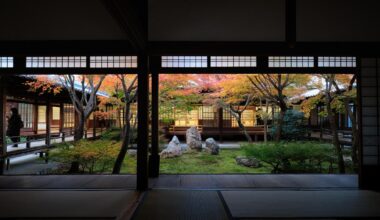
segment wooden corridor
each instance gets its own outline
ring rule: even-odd
[[[161,189],[210,189],[231,188],[254,188],[258,189],[273,188],[313,189],[322,188],[333,188],[358,189],[358,175],[314,174],[236,174],[206,175],[169,175],[161,174],[159,178],[150,178],[150,188]],[[0,190],[11,189],[108,189],[135,189],[136,179],[136,175],[36,175],[29,176],[0,176]]]

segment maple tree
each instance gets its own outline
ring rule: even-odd
[[[276,141],[280,141],[281,137],[282,128],[286,111],[288,110],[289,98],[296,94],[301,93],[307,89],[306,85],[310,80],[310,75],[306,74],[253,74],[247,76],[252,85],[254,90],[259,93],[261,97],[273,103],[279,107],[280,111],[279,115],[277,119],[277,126],[276,133],[274,138]]]
[[[242,121],[242,117],[244,112],[257,96],[252,92],[252,88],[246,75],[244,74],[238,74],[234,75],[223,75],[216,78],[217,79],[211,82],[215,84],[212,87],[209,82],[205,86],[214,91],[208,95],[214,102],[216,105],[221,107],[230,113],[235,119],[237,123],[239,128],[242,132],[246,138],[248,142],[252,142],[252,138],[247,131]]]
[[[345,172],[345,164],[344,164],[342,148],[339,140],[338,131],[338,127],[336,119],[338,113],[342,113],[346,114],[352,123],[351,129],[352,133],[352,144],[351,153],[352,161],[356,167],[358,164],[358,146],[359,142],[358,137],[358,125],[356,115],[350,105],[350,103],[356,103],[356,89],[354,85],[356,81],[356,76],[348,74],[319,74],[314,76],[314,80],[312,80],[313,86],[321,91],[316,96],[309,98],[302,103],[301,108],[302,111],[309,115],[311,110],[316,108],[318,105],[322,104],[325,108],[318,114],[328,118],[332,136],[332,140],[337,156],[340,174]]]
[[[197,76],[194,74],[175,74],[177,75],[169,74],[160,74],[159,85],[159,100],[160,114],[164,120],[173,120],[175,119],[170,117],[174,115],[174,112],[187,112],[191,110],[195,106],[193,105],[201,101],[201,88],[198,82]],[[164,118],[168,116],[170,118]]]
[[[120,80],[121,84],[122,92],[122,101],[124,104],[124,115],[125,123],[122,134],[123,139],[122,144],[114,165],[112,173],[116,174],[120,173],[121,168],[126,154],[130,143],[132,133],[131,130],[131,118],[132,120],[131,104],[135,102],[137,95],[137,75],[131,75],[119,74],[115,76]]]
[[[358,153],[359,145],[359,132],[357,118],[357,114],[355,113],[353,108],[351,108],[350,103],[357,103],[357,92],[354,86],[355,82],[356,84],[357,76],[355,75],[350,75],[346,74],[338,76],[338,82],[344,85],[343,89],[340,88],[337,83],[333,84],[337,92],[337,96],[333,103],[333,108],[337,110],[338,112],[342,112],[346,114],[352,123],[351,127],[352,135],[352,140],[351,157],[356,170],[359,165]]]
[[[25,82],[25,86],[26,84],[29,88],[28,91],[39,93],[37,94],[42,95],[45,93],[52,93],[55,95],[61,92],[62,91],[62,87],[55,82],[54,81],[52,78],[46,75],[37,75],[35,79],[36,80],[29,80]]]
[[[77,141],[83,138],[86,122],[92,111],[98,119],[103,119],[107,118],[112,114],[116,113],[121,128],[120,110],[124,109],[124,115],[125,123],[122,130],[122,136],[123,138],[121,147],[114,164],[113,173],[119,173],[131,139],[131,121],[133,114],[131,111],[131,105],[135,102],[137,95],[137,75],[116,74],[118,75],[83,75],[79,76],[75,75],[49,76],[38,76],[35,80],[26,82],[32,91],[43,93],[49,93],[51,92],[55,94],[61,92],[63,88],[67,91],[73,104],[78,116],[78,123],[75,128],[74,140]],[[105,105],[110,104],[116,107],[116,112],[112,111],[107,112],[95,110],[101,105]],[[78,163],[74,161],[71,166],[71,172],[76,172],[79,168]],[[109,95],[101,96],[97,95],[99,91],[105,92]]]
[[[83,138],[87,119],[88,119],[92,112],[96,111],[97,105],[97,94],[104,79],[105,79],[106,75],[94,76],[96,75],[84,75],[80,76],[72,75],[63,75],[58,78],[62,85],[68,92],[71,100],[77,113],[78,119],[78,123],[75,128],[74,135],[74,140],[79,140]],[[80,86],[77,85],[78,80],[80,82]],[[80,89],[80,93],[76,93],[78,89]]]

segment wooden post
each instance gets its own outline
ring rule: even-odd
[[[60,103],[60,116],[59,131],[61,133],[63,133],[64,129],[64,104],[62,103]]]
[[[46,140],[45,142],[48,147],[50,147],[51,141],[51,123],[52,105],[51,107],[50,99],[48,98],[46,106]]]
[[[32,137],[28,136],[26,138],[27,143],[26,141],[26,148],[30,148],[31,146],[31,138]]]
[[[38,104],[36,99],[33,106],[34,109],[33,114],[33,130],[34,134],[37,134],[38,132]]]
[[[143,191],[148,189],[148,146],[149,126],[148,120],[149,112],[149,59],[147,54],[141,54],[138,58],[138,66],[140,70],[138,74],[138,131],[137,146],[138,144],[137,153],[137,190]]]
[[[149,177],[158,177],[159,175],[159,167],[160,163],[159,150],[159,73],[155,71],[151,71],[152,81],[152,94],[151,92],[152,97],[152,101],[151,105],[152,109],[151,116],[152,114],[151,133],[151,154],[149,158]]]
[[[7,152],[6,135],[6,126],[5,128],[6,120],[6,98],[5,83],[6,77],[2,76],[1,78],[0,76],[0,116],[1,114],[0,121],[0,174],[1,176],[4,172],[5,160],[4,156],[5,156]]]
[[[60,130],[62,137],[61,135],[62,141],[63,143],[65,140],[65,134],[66,136],[64,126],[65,126],[64,122],[65,120],[65,116],[64,112],[65,114],[64,110],[65,111],[64,107],[64,103],[60,103],[60,128],[61,132]]]

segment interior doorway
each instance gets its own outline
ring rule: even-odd
[[[160,175],[206,174],[212,178],[221,174],[237,175],[244,174],[276,174],[278,179],[290,177],[294,174],[327,174],[333,180],[336,174],[340,173],[337,159],[326,159],[334,153],[335,149],[332,143],[332,136],[329,117],[326,111],[325,100],[325,85],[323,76],[330,75],[340,82],[339,88],[343,91],[331,89],[329,94],[338,97],[349,90],[353,96],[349,104],[351,112],[357,117],[357,98],[355,89],[357,85],[354,74],[293,74],[295,78],[305,76],[293,90],[285,93],[288,104],[287,111],[291,111],[295,114],[302,113],[299,117],[292,115],[286,115],[288,122],[300,120],[299,134],[303,137],[296,137],[290,132],[284,131],[280,142],[286,142],[290,152],[294,150],[294,155],[289,157],[297,157],[303,154],[305,158],[291,159],[289,167],[276,170],[262,158],[258,167],[254,168],[252,164],[244,165],[238,163],[237,159],[251,156],[249,146],[254,146],[258,152],[252,153],[256,156],[260,154],[267,153],[268,149],[262,150],[254,145],[258,145],[264,148],[264,115],[266,118],[266,138],[272,151],[279,150],[269,144],[275,142],[275,128],[281,109],[274,100],[268,101],[264,96],[253,105],[244,106],[246,102],[242,94],[239,100],[233,104],[236,111],[242,110],[240,117],[240,122],[248,132],[252,140],[250,145],[236,117],[232,116],[233,112],[223,106],[212,103],[205,97],[211,93],[215,96],[210,84],[215,83],[215,78],[231,78],[225,81],[223,86],[228,89],[223,94],[229,99],[234,92],[234,88],[244,90],[244,82],[234,82],[236,86],[232,86],[232,81],[237,79],[241,76],[253,76],[261,74],[182,74],[169,73],[171,74],[160,74],[160,98],[159,117],[161,144],[160,152],[162,153],[174,136],[178,137],[181,148],[186,148],[186,131],[193,126],[201,134],[203,145],[201,151],[194,151],[169,158],[161,158],[160,165]],[[352,141],[352,121],[344,108],[337,109],[333,117],[337,125],[337,133],[341,148],[344,152],[345,172],[349,177],[351,186],[357,186],[357,167],[351,166],[351,147],[349,142]],[[213,138],[220,148],[219,155],[213,157],[205,148],[207,138]],[[313,157],[319,157],[316,152],[322,148],[328,151],[325,161],[311,162]],[[168,95],[170,89],[165,88],[170,85],[174,87],[172,95]],[[195,93],[200,93],[201,97],[192,97]],[[256,89],[256,94],[263,95],[260,91]],[[176,94],[180,100],[172,99]],[[311,150],[309,156],[304,151]],[[288,158],[282,158],[282,160],[290,162]],[[272,76],[278,74],[262,74]],[[199,85],[205,88],[195,88]],[[303,85],[305,89],[298,89]],[[285,74],[281,74],[286,80]],[[247,77],[247,83],[251,83]],[[284,125],[289,129],[290,125]],[[222,93],[218,91],[218,96]],[[317,83],[320,87],[316,88]]]

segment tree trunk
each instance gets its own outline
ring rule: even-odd
[[[238,120],[237,118],[238,125],[241,130],[245,136],[248,142],[250,143],[254,142],[253,141],[251,137],[247,131],[245,127],[241,121],[241,118],[239,118]]]
[[[277,141],[277,142],[281,140],[282,131],[283,123],[285,115],[287,109],[283,108],[281,108],[280,114],[278,119],[277,122],[277,128],[275,137],[275,141]]]
[[[74,141],[78,141],[82,139],[84,135],[85,120],[84,113],[80,113],[78,119],[78,125],[76,125],[74,132]]]
[[[349,105],[349,101],[347,99],[344,101],[346,113],[351,121],[352,123],[352,128],[351,126],[352,134],[352,144],[351,155],[355,171],[356,169],[357,171],[359,161],[358,158],[358,152],[359,136],[357,126],[357,122],[355,114],[351,111],[351,109]]]
[[[330,126],[332,134],[332,142],[335,147],[337,155],[339,172],[341,173],[345,173],[345,166],[342,151],[339,141],[336,122],[335,118],[335,114],[332,110],[331,105],[331,99],[329,98],[327,98],[326,102],[326,106],[330,124]]]
[[[80,113],[78,119],[78,125],[76,125],[74,132],[74,141],[78,141],[82,139],[84,134],[84,124],[85,120],[84,115],[83,113]],[[68,172],[71,173],[78,173],[79,171],[79,162],[77,161],[73,161],[71,164],[71,166]]]
[[[125,156],[127,152],[130,140],[130,121],[129,117],[130,113],[130,104],[126,104],[125,109],[125,120],[126,118],[125,125],[123,131],[123,140],[121,148],[117,158],[114,165],[112,173],[115,174],[119,174],[125,158]]]

